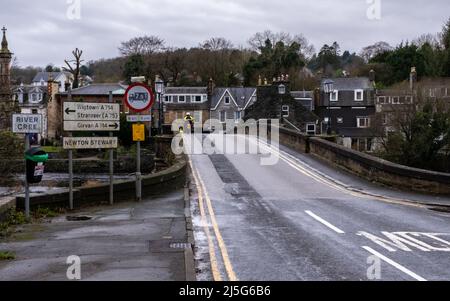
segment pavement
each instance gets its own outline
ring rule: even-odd
[[[193,154],[189,156],[192,172],[192,209],[196,243],[195,255],[198,280],[210,280],[275,281],[279,280],[398,281],[450,280],[450,214],[447,210],[436,211],[435,204],[450,205],[450,198],[404,192],[376,185],[331,167],[307,155],[297,153],[281,146],[279,150],[262,146],[264,153],[250,154],[245,152],[246,144],[257,143],[254,139],[239,138],[235,142],[233,136],[227,135],[224,141],[214,141],[215,148],[221,145],[235,145],[237,152],[233,154]],[[187,136],[184,143],[188,149],[193,143],[215,140],[218,136]],[[261,159],[270,155],[279,154],[279,159],[274,165],[261,165]]]
[[[10,251],[16,253],[16,259],[12,261],[0,261],[0,281],[23,281],[27,280],[60,281],[68,280],[66,275],[70,264],[66,263],[69,256],[78,256],[81,261],[81,280],[92,281],[106,280],[111,281],[174,281],[195,280],[192,249],[188,244],[190,222],[185,209],[189,204],[185,202],[185,191],[181,190],[156,198],[148,199],[138,203],[122,203],[116,206],[91,208],[69,214],[69,219],[86,217],[91,219],[83,221],[69,221],[67,216],[60,216],[46,223],[22,226],[8,241],[0,241],[0,251]]]

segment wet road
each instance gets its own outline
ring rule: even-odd
[[[299,154],[280,146],[279,150],[260,142],[260,154],[246,154],[245,149],[257,145],[258,140],[241,137],[227,136],[223,144],[229,146],[235,141],[237,154],[190,154],[190,161],[192,172],[192,207],[196,232],[196,254],[199,280],[403,280],[407,281],[450,280],[450,213],[433,211],[425,206],[408,202],[450,203],[450,199],[412,194],[382,188],[331,168],[303,154]],[[223,143],[217,136],[187,136],[184,141],[187,149],[195,143],[215,140],[216,151]],[[263,165],[260,160],[270,155],[278,157],[275,165]]]

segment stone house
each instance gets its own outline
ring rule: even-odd
[[[320,90],[317,94],[315,112],[320,117],[321,123],[321,132],[326,134],[329,126],[331,127],[331,132],[338,135],[338,143],[355,150],[370,152],[374,150],[374,135],[370,129],[371,119],[375,113],[375,81],[366,77],[353,77],[351,78],[334,78],[330,79],[334,82],[334,91],[329,94],[325,93],[324,88],[324,82],[329,79],[324,79],[321,84]]]
[[[211,98],[211,119],[219,120],[222,124],[229,120],[233,120],[237,123],[245,117],[245,110],[257,101],[257,89],[252,87],[232,87],[228,88],[222,87],[218,87],[214,89]]]
[[[13,98],[17,101],[21,114],[38,114],[42,115],[43,123],[43,130],[41,134],[37,135],[34,140],[37,142],[44,140],[54,141],[59,139],[62,133],[61,124],[61,101],[56,96],[59,90],[59,82],[53,81],[50,77],[46,85],[39,86],[29,85],[22,85],[13,88]]]
[[[33,79],[31,84],[34,86],[41,86],[46,87],[50,79],[54,80],[53,81],[58,83],[58,88],[59,92],[63,92],[67,91],[68,87],[72,87],[73,83],[73,75],[69,72],[64,72],[66,71],[62,72],[38,72]]]

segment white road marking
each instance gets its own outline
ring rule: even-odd
[[[331,229],[339,234],[345,234],[345,232],[335,226],[318,216],[312,212],[308,210],[304,211],[313,218],[324,225]]]
[[[406,268],[376,251],[369,247],[365,246],[362,247],[362,248],[381,259],[382,260],[396,268],[406,274],[419,281],[427,281],[426,279],[420,276]]]

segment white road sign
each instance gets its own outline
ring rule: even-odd
[[[64,121],[64,131],[95,131],[93,132],[102,131],[120,131],[120,122],[114,121]]]
[[[104,103],[95,103],[73,102],[65,102],[63,109],[64,121],[120,121],[120,104]]]
[[[43,123],[41,114],[14,114],[13,117],[12,124],[13,132],[16,133],[31,134],[42,133],[42,123]]]
[[[152,120],[152,116],[150,115],[128,115],[127,117],[127,121],[130,122],[151,122]]]
[[[118,137],[63,137],[63,148],[71,150],[76,149],[113,149],[118,147]]]

